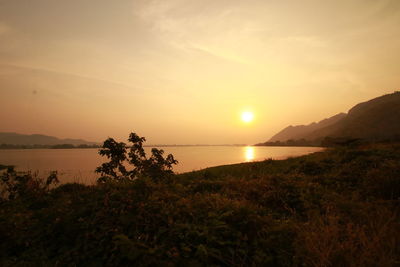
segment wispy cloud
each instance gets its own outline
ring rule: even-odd
[[[246,63],[245,59],[240,57],[239,53],[235,52],[238,38],[244,40],[244,36],[252,33],[250,23],[238,18],[236,12],[239,6],[234,4],[235,1],[219,1],[217,4],[213,2],[205,2],[173,0],[175,1],[136,1],[134,7],[134,14],[147,23],[153,32],[162,37],[163,41],[178,49],[187,51],[194,50],[200,50],[213,56],[226,60],[238,63]]]

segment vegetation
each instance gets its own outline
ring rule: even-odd
[[[321,142],[319,141],[309,141],[304,139],[296,140],[290,139],[286,141],[270,141],[262,143],[256,144],[256,146],[298,146],[300,147],[305,146],[309,147],[316,146],[321,146]]]
[[[400,262],[400,145],[386,144],[351,148],[337,148],[301,157],[216,167],[175,176],[171,179],[154,179],[147,173],[132,179],[110,179],[95,186],[87,186],[79,184],[65,184],[52,189],[41,190],[34,194],[20,194],[12,199],[3,199],[0,203],[0,266],[61,266],[65,265],[80,266],[176,266],[397,266]],[[126,149],[122,144],[109,141],[102,152],[105,156],[111,147]],[[116,166],[122,166],[118,158]]]
[[[7,168],[11,167],[13,166],[3,165],[0,164],[0,171],[5,169],[9,169]]]
[[[319,147],[333,147],[354,146],[365,145],[373,143],[369,141],[358,138],[346,137],[324,137],[323,139],[319,139],[311,141],[303,139],[297,140],[290,139],[284,142],[280,141],[268,142],[256,144],[256,146],[303,146],[310,147],[314,146]],[[384,140],[390,143],[395,140]],[[396,140],[400,142],[400,139]]]
[[[0,170],[7,169],[7,171],[1,174],[0,195],[0,199],[3,201],[9,201],[22,198],[34,198],[42,196],[49,192],[52,185],[58,184],[59,182],[56,171],[51,172],[47,179],[45,180],[38,177],[37,173],[33,174],[30,172],[19,172],[15,171],[14,166],[6,166],[0,165]]]

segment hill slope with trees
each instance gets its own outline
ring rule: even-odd
[[[365,102],[358,104],[349,110],[347,114],[341,113],[317,123],[309,124],[311,125],[290,126],[273,136],[266,144],[276,142],[286,142],[289,140],[304,140],[315,143],[321,143],[325,138],[348,139],[358,139],[368,141],[388,141],[400,139],[400,92],[394,92],[394,93],[381,96]]]

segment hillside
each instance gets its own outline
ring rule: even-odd
[[[397,138],[400,136],[400,92],[395,92],[395,93],[382,96],[359,104],[350,109],[347,116],[342,120],[337,123],[314,132],[307,136],[307,139],[320,139],[327,136],[338,137],[346,137],[359,138],[367,140],[376,141]]]
[[[0,132],[0,144],[19,145],[59,145],[64,144],[81,145],[85,144],[86,145],[95,145],[99,143],[86,141],[81,139],[60,139],[56,137],[43,135],[39,134],[26,135],[22,134],[7,132]]]
[[[284,142],[290,139],[295,140],[305,139],[309,141],[322,140],[327,137],[342,138],[357,138],[369,141],[398,140],[400,133],[400,92],[394,92],[394,93],[381,96],[365,102],[358,104],[349,110],[347,114],[341,113],[317,123],[309,124],[311,125],[289,126],[271,138],[268,142],[274,142],[279,141]]]
[[[331,125],[334,124],[345,117],[346,117],[346,113],[339,113],[329,118],[319,121],[318,123],[314,122],[308,125],[303,125],[293,126],[291,125],[281,131],[272,137],[269,141],[270,142],[280,141],[284,141],[292,139],[295,140],[304,138],[304,137],[313,132],[317,130]]]

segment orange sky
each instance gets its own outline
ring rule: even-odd
[[[308,124],[347,110],[358,103],[400,88],[400,1],[395,0],[277,1],[251,0],[247,1],[229,0],[162,0],[158,1],[140,0],[69,0],[0,0],[0,127],[0,131],[47,134],[56,136],[101,141],[108,136],[125,139],[132,130],[147,138],[150,144],[189,144],[254,143],[264,141],[289,124]],[[243,110],[253,111],[255,118],[252,123],[243,123],[240,119]]]

